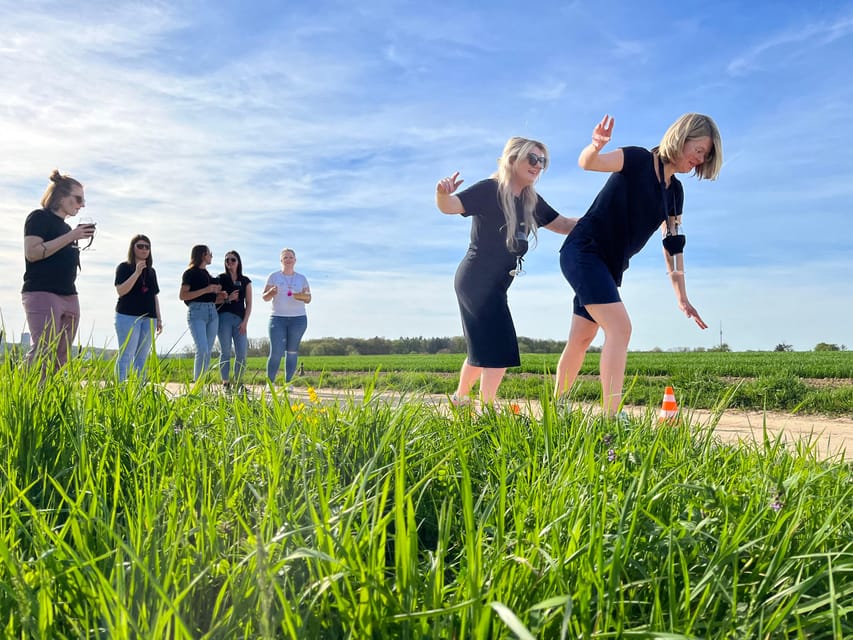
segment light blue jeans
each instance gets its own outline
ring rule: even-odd
[[[210,367],[211,354],[217,336],[218,326],[218,315],[215,304],[211,302],[190,302],[188,307],[187,318],[189,329],[196,347],[194,366],[193,381],[198,380]]]
[[[235,373],[234,377],[236,381],[240,380],[245,369],[248,347],[248,335],[240,332],[239,327],[242,322],[240,317],[230,312],[221,312],[219,316],[219,322],[218,335],[221,354],[219,363],[219,367],[222,381],[226,383],[229,379],[230,371],[231,347],[233,342],[235,357]]]
[[[153,335],[152,328],[154,319],[146,316],[137,316],[115,313],[115,327],[119,345],[119,355],[116,361],[115,372],[120,382],[126,380],[132,367],[138,376],[143,376],[144,367],[151,348]]]
[[[285,365],[285,381],[289,383],[296,371],[299,344],[307,328],[307,315],[289,317],[283,316],[271,316],[269,326],[270,351],[267,363],[267,373],[270,381],[274,383],[283,355],[287,353]]]

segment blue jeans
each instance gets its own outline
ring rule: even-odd
[[[270,351],[267,363],[267,373],[270,381],[274,383],[283,355],[287,353],[285,372],[285,381],[289,382],[295,373],[299,346],[302,338],[307,328],[307,315],[289,317],[283,316],[271,316],[269,326]]]
[[[187,318],[189,329],[196,347],[194,363],[193,381],[198,380],[207,370],[210,366],[211,354],[217,336],[218,326],[218,315],[215,304],[210,302],[190,302],[188,307]]]
[[[221,312],[219,316],[218,336],[221,353],[219,365],[222,382],[228,382],[230,373],[231,346],[233,341],[235,356],[235,380],[240,380],[245,369],[248,347],[248,338],[246,333],[240,333],[239,329],[242,319],[238,316],[230,312]]]
[[[152,343],[152,327],[154,319],[146,316],[135,316],[115,313],[115,327],[119,345],[119,353],[114,370],[120,382],[126,380],[132,367],[139,377],[143,375],[144,368]]]

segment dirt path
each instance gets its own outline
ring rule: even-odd
[[[765,427],[769,437],[774,438],[781,433],[784,441],[792,445],[797,441],[811,441],[820,456],[827,457],[842,454],[848,460],[853,460],[853,419],[801,414],[796,415],[774,412],[747,411],[730,408],[716,416],[707,410],[690,410],[688,417],[691,423],[701,426],[716,425],[714,429],[716,435],[726,442],[756,443],[762,441]],[[418,400],[439,407],[448,407],[448,399],[445,395],[425,394],[418,395],[384,392],[375,394],[376,400],[394,405],[402,402]],[[359,390],[317,389],[316,392],[322,402],[363,401],[364,393]],[[501,401],[502,405],[517,405],[520,411],[539,416],[541,411],[538,401],[520,400],[516,401]],[[290,394],[294,398],[304,402],[309,400],[307,390],[298,387]],[[625,407],[628,412],[636,416],[644,416],[649,409],[645,407]],[[187,390],[185,385],[169,384],[166,389],[175,394],[183,393]],[[253,393],[259,394],[264,387],[250,387]]]

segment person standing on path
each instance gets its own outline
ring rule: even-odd
[[[32,339],[25,361],[29,365],[41,358],[42,377],[48,369],[56,370],[66,364],[79,325],[80,307],[75,283],[80,264],[79,241],[93,239],[95,232],[95,224],[81,224],[72,229],[66,222],[67,218],[76,216],[81,208],[86,206],[83,185],[75,179],[54,170],[49,178],[50,182],[41,200],[41,208],[33,211],[27,216],[24,227],[25,270],[23,278],[22,301]]]
[[[311,302],[312,297],[309,285],[305,276],[295,271],[296,258],[295,251],[289,247],[281,251],[280,258],[282,269],[269,275],[262,296],[263,300],[272,302],[272,313],[269,325],[270,350],[267,362],[267,374],[270,382],[274,383],[283,355],[285,358],[285,383],[289,385],[297,369],[299,345],[307,328],[306,305]]]
[[[607,153],[600,152],[611,139],[614,122],[607,114],[594,129],[591,143],[581,151],[578,163],[585,170],[612,173],[589,209],[566,239],[560,251],[561,270],[575,292],[570,333],[558,363],[555,392],[557,398],[569,391],[578,375],[588,347],[601,327],[606,337],[599,360],[604,411],[608,415],[615,415],[620,408],[631,324],[618,290],[630,258],[641,250],[656,230],[661,230],[666,270],[681,310],[703,330],[708,327],[687,298],[683,263],[684,235],[682,230],[683,188],[675,174],[691,172],[700,179],[717,179],[723,160],[721,137],[715,121],[704,115],[688,112],[671,125],[658,146],[650,150],[639,147],[623,147]]]
[[[507,368],[521,365],[516,332],[508,305],[507,292],[515,277],[523,273],[523,259],[528,249],[528,237],[540,227],[565,235],[573,229],[578,220],[561,216],[536,192],[534,186],[550,160],[544,143],[520,137],[513,137],[508,140],[498,161],[498,170],[489,178],[478,182],[460,193],[454,194],[462,183],[457,172],[438,181],[436,188],[436,205],[442,213],[472,217],[469,247],[456,272],[454,283],[467,345],[467,357],[461,368],[458,386],[450,401],[455,405],[468,404],[470,391],[479,379],[481,403],[494,403],[498,388]]]
[[[158,298],[159,290],[156,272],[153,267],[153,263],[150,240],[146,235],[138,234],[130,240],[127,260],[117,265],[114,283],[119,297],[116,306],[115,323],[119,352],[116,362],[116,374],[119,381],[126,380],[132,368],[141,377],[151,348],[154,329],[159,336],[163,328]]]
[[[226,253],[224,261],[225,271],[218,276],[219,282],[225,295],[225,299],[218,309],[219,318],[218,335],[221,354],[219,366],[222,383],[225,388],[231,387],[230,370],[230,359],[232,342],[235,352],[234,375],[234,383],[239,384],[245,371],[248,348],[247,327],[252,310],[252,290],[251,279],[244,275],[242,261],[238,252],[233,250]]]

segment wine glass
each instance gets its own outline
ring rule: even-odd
[[[78,226],[89,226],[96,227],[97,223],[92,217],[88,216],[84,216],[79,218]],[[94,238],[94,234],[88,238],[88,243],[81,250],[86,250],[90,249]]]

